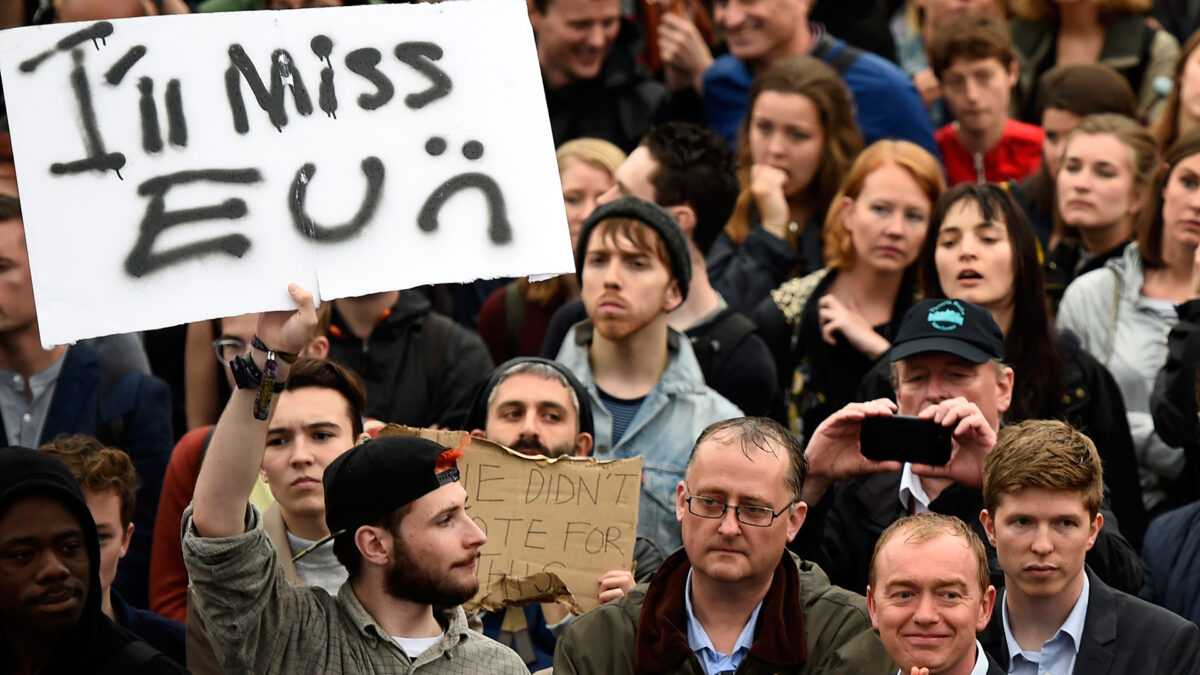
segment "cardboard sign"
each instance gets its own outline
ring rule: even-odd
[[[557,274],[574,270],[540,72],[525,3],[518,0],[476,0],[465,2],[182,15],[19,28],[0,33],[0,56],[42,339],[47,346],[89,337],[292,306],[286,284],[298,282],[325,300],[436,283],[508,276]]]
[[[478,566],[480,590],[472,604],[491,610],[538,601],[562,601],[576,614],[598,606],[598,578],[606,571],[632,568],[640,493],[641,457],[602,462],[589,458],[562,457],[553,459],[528,457],[488,441],[471,438],[459,463],[462,483],[467,492],[467,513],[488,535]],[[389,425],[380,435],[395,433],[421,436],[450,447],[460,447],[466,432],[434,431]]]

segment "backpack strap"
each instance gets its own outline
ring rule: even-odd
[[[158,651],[147,643],[139,639],[130,641],[121,648],[97,675],[129,675],[139,673],[147,663],[159,655]]]
[[[453,327],[453,320],[434,312],[430,312],[425,316],[422,327],[422,338],[425,355],[426,383],[426,393],[434,390],[436,381],[440,377],[444,364],[445,352],[450,333]]]
[[[864,52],[860,49],[844,42],[839,46],[838,41],[827,33],[822,32],[811,52],[811,56],[825,61],[841,75],[845,74]]]
[[[704,327],[703,331],[689,337],[704,375],[706,383],[712,388],[719,381],[726,365],[726,359],[744,339],[757,330],[757,325],[747,317],[731,307],[726,307],[711,321]]]

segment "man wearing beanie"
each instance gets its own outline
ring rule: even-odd
[[[811,464],[802,497],[809,506],[809,519],[792,546],[803,558],[815,561],[828,571],[833,583],[864,593],[874,545],[883,529],[903,516],[931,511],[961,518],[987,542],[979,517],[982,506],[983,460],[995,444],[1002,416],[1011,403],[1014,371],[1003,362],[1003,334],[987,309],[961,300],[931,299],[918,302],[905,314],[888,355],[896,398],[849,404],[826,419],[815,431],[805,451]],[[859,438],[862,420],[871,416],[914,415],[952,430],[952,455],[944,467],[873,461],[862,456]],[[1118,532],[1104,528],[1088,561],[1106,580],[1139,577],[1137,554]],[[1003,588],[1004,578],[993,547],[987,546],[992,584]]]
[[[595,440],[594,455],[598,460],[644,456],[642,490],[638,518],[638,535],[650,539],[667,553],[682,545],[680,526],[675,517],[675,489],[682,477],[689,452],[699,433],[711,423],[743,414],[736,406],[706,386],[703,374],[687,339],[668,326],[667,313],[685,301],[692,269],[685,237],[674,219],[661,207],[634,197],[625,197],[598,207],[582,226],[575,255],[587,320],[572,327],[557,356],[586,387],[592,408]]]
[[[287,381],[296,354],[313,339],[318,324],[311,294],[293,284],[288,288],[299,310],[262,314],[252,350],[231,363],[238,384],[216,427],[196,485],[193,504],[183,514],[183,551],[197,605],[220,664],[229,672],[264,674],[292,673],[527,673],[517,654],[469,629],[460,604],[477,592],[476,564],[486,536],[465,513],[466,492],[458,482],[457,452],[420,438],[390,437],[364,442],[332,460],[322,477],[326,522],[337,560],[347,569],[348,579],[335,598],[319,587],[291,585],[262,526],[262,516],[246,502],[262,460],[274,401]]]
[[[99,536],[85,498],[69,469],[60,460],[36,450],[15,446],[0,450],[0,673],[41,673],[47,675],[85,673],[174,674],[187,672],[102,613]]]

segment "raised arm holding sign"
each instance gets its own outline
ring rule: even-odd
[[[474,595],[480,548],[488,538],[466,514],[466,491],[459,485],[458,452],[423,439],[390,437],[362,443],[337,456],[325,469],[320,494],[327,526],[337,558],[350,575],[335,599],[322,588],[292,585],[285,577],[278,553],[264,532],[261,515],[246,500],[261,461],[277,399],[297,392],[274,393],[274,383],[286,383],[293,371],[288,360],[309,342],[317,326],[311,294],[293,284],[289,289],[298,311],[264,313],[258,322],[256,345],[247,356],[234,359],[239,383],[217,425],[197,482],[193,505],[184,512],[184,555],[197,607],[221,666],[234,672],[347,673],[410,671],[428,663],[431,672],[446,672],[444,662],[475,672],[520,673],[527,671],[514,653],[468,629],[460,603]],[[379,646],[380,634],[394,638]]]

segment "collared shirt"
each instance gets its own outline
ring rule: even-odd
[[[687,637],[689,645],[696,654],[705,672],[710,675],[735,671],[749,651],[754,641],[755,626],[763,604],[761,600],[753,611],[738,638],[731,654],[723,654],[716,649],[702,626],[695,616],[691,599],[692,587],[692,570],[689,569],[685,587],[685,605],[687,621]]]
[[[438,617],[446,632],[417,658],[410,658],[362,605],[348,581],[334,598],[320,588],[292,585],[285,579],[276,551],[262,527],[262,519],[255,507],[249,507],[246,532],[227,538],[202,538],[193,527],[191,505],[183,513],[183,553],[199,615],[207,630],[219,663],[228,671],[271,675],[334,674],[425,675],[528,674],[528,670],[515,652],[469,629],[461,606],[446,610]]]
[[[976,656],[975,663],[969,675],[986,675],[989,668],[989,662],[986,653],[977,639],[976,644]],[[895,675],[910,675],[898,669]]]
[[[904,463],[899,488],[899,499],[905,509],[912,515],[929,512],[930,500],[921,482],[920,477],[913,473],[911,463]]]
[[[1009,663],[1008,674],[1013,675],[1069,675],[1073,673],[1087,614],[1090,584],[1085,574],[1084,581],[1080,596],[1066,619],[1054,636],[1043,644],[1040,651],[1023,651],[1012,633],[1005,595],[1001,602],[1003,625],[1009,653]]]
[[[62,356],[50,365],[26,379],[18,373],[0,368],[0,409],[9,444],[32,448],[38,448],[55,387],[66,354],[65,350]],[[32,395],[32,402],[26,396],[26,384]]]

